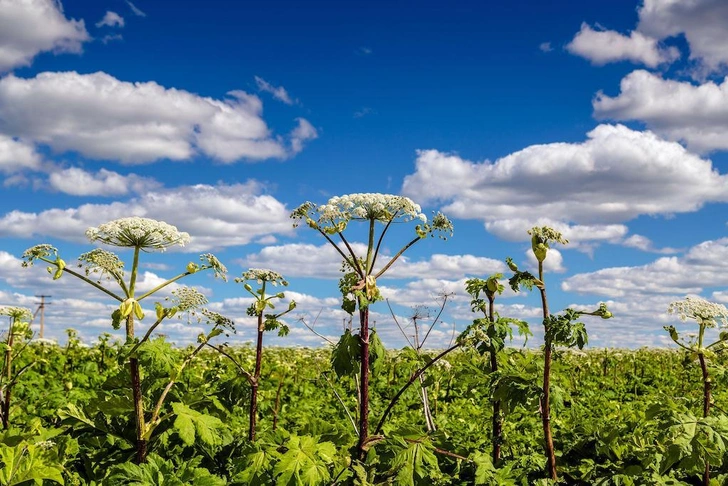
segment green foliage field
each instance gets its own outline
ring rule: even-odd
[[[0,484],[135,485],[293,485],[348,484],[446,485],[467,484],[520,485],[547,484],[539,408],[540,351],[506,348],[497,375],[490,374],[488,358],[472,350],[457,350],[426,370],[424,379],[406,390],[378,434],[371,437],[365,461],[355,461],[357,395],[355,379],[334,373],[331,349],[265,349],[259,392],[258,441],[250,442],[247,437],[250,385],[228,357],[206,349],[186,368],[165,403],[160,424],[150,440],[148,461],[140,465],[134,464],[134,409],[123,345],[104,342],[91,348],[80,347],[74,339],[68,347],[31,343],[17,359],[17,367],[36,362],[15,383],[10,428],[0,436]],[[552,386],[553,430],[562,484],[631,485],[661,485],[700,484],[705,458],[711,463],[711,484],[724,484],[728,479],[726,447],[728,440],[728,377],[723,372],[726,361],[718,355],[713,362],[713,414],[703,419],[699,365],[683,351],[644,349],[633,351],[616,350],[558,351],[554,354]],[[371,379],[371,417],[376,424],[392,397],[437,352],[416,353],[408,349],[385,352],[375,363]],[[159,338],[147,342],[138,352],[144,374],[144,396],[150,407],[165,387],[169,374],[187,354]],[[502,459],[498,464],[491,463],[491,399],[500,398],[504,409]],[[224,348],[248,369],[254,364],[254,348]],[[436,431],[427,433],[420,388],[426,385]]]

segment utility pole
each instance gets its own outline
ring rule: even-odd
[[[49,295],[36,295],[36,297],[41,298],[40,302],[36,302],[39,306],[36,311],[36,315],[40,311],[40,325],[39,338],[43,339],[44,335],[44,316],[45,306],[51,303],[46,303],[45,299],[53,297]]]

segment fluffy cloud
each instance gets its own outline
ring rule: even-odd
[[[96,23],[96,27],[101,27],[105,26],[112,27],[124,27],[125,23],[123,18],[115,12],[111,11],[107,11],[104,16],[100,21]]]
[[[622,125],[601,125],[588,133],[588,139],[582,143],[557,143],[531,146],[493,162],[470,162],[456,155],[432,150],[418,151],[415,173],[405,177],[403,192],[420,200],[439,201],[445,204],[443,211],[456,218],[483,220],[489,231],[522,235],[540,215],[547,215],[551,221],[578,225],[566,237],[601,238],[611,241],[624,236],[625,228],[620,224],[644,214],[655,215],[696,211],[707,202],[728,200],[728,178],[714,170],[710,161],[699,158],[677,143],[665,141],[650,132],[634,131]]]
[[[8,174],[12,174],[25,169],[38,170],[41,166],[42,159],[33,146],[25,142],[13,139],[13,138],[0,134],[0,173]]]
[[[124,175],[104,169],[99,170],[95,175],[80,168],[72,167],[73,168],[62,169],[52,172],[49,177],[49,184],[54,189],[67,194],[78,196],[117,196],[132,193],[144,193],[158,188],[162,185],[153,179],[139,176],[134,174]]]
[[[243,159],[254,160],[288,157],[300,151],[304,142],[316,138],[316,131],[306,120],[300,119],[290,135],[290,146],[280,137],[273,136],[262,118],[262,103],[259,98],[241,91],[230,91],[226,99],[219,100],[172,88],[165,88],[154,82],[136,83],[124,82],[102,72],[88,74],[47,72],[28,79],[8,76],[0,80],[0,127],[5,133],[48,145],[56,151],[76,151],[89,158],[118,160],[128,164],[148,163],[160,159],[183,160],[200,154],[228,163]]]
[[[260,194],[261,187],[254,183],[212,186],[204,185],[184,186],[150,192],[125,202],[115,202],[108,204],[84,204],[76,208],[62,209],[49,209],[36,213],[11,211],[0,218],[0,234],[10,237],[48,236],[74,241],[85,241],[84,233],[87,228],[109,220],[134,215],[166,221],[191,234],[193,240],[184,250],[194,252],[224,247],[243,245],[266,234],[288,234],[292,230],[287,207],[272,196]]]
[[[645,296],[656,295],[670,295],[681,298],[688,294],[699,294],[707,288],[718,286],[728,286],[728,237],[718,240],[706,241],[691,248],[682,256],[662,257],[646,265],[631,267],[619,267],[605,268],[594,272],[578,274],[568,278],[562,284],[562,289],[566,291],[616,298],[639,301]]]
[[[701,70],[707,72],[719,69],[728,63],[728,31],[725,27],[728,20],[728,3],[722,0],[695,0],[687,1],[665,0],[645,0],[639,11],[639,22],[637,30],[656,39],[663,39],[683,34],[690,48],[690,58],[701,64]]]
[[[679,58],[679,51],[675,48],[662,48],[656,39],[648,37],[639,32],[634,31],[628,36],[609,30],[594,30],[587,23],[582,23],[580,30],[565,48],[571,53],[589,59],[593,64],[598,65],[627,60],[636,63],[640,63],[654,68],[661,64],[671,62]]]
[[[669,247],[663,248],[656,248],[650,239],[642,235],[634,234],[625,239],[622,243],[624,246],[638,249],[643,251],[655,253],[669,254],[678,253],[677,249]]]
[[[672,62],[680,56],[676,47],[662,47],[658,41],[666,40],[683,34],[690,49],[690,59],[693,63],[692,72],[693,76],[699,79],[724,69],[728,64],[728,31],[724,28],[728,20],[728,3],[722,0],[693,0],[687,1],[665,0],[644,0],[638,12],[639,20],[637,27],[628,36],[614,31],[592,29],[588,24],[582,24],[581,28],[567,48],[572,53],[589,59],[596,64],[627,60],[654,68],[663,63]]]
[[[60,2],[52,0],[0,0],[0,72],[7,71],[17,67],[30,65],[34,57],[41,52],[52,51],[58,53],[64,52],[75,53],[80,53],[82,49],[82,43],[91,40],[85,28],[83,20],[69,20],[64,15]]]
[[[548,226],[560,231],[569,242],[569,247],[588,250],[600,242],[619,243],[628,232],[627,226],[620,224],[571,225],[560,221],[545,217],[538,218],[513,218],[491,221],[486,221],[485,226],[489,232],[506,241],[521,241],[530,240],[527,231],[535,226]]]
[[[624,77],[620,84],[620,94],[614,98],[599,92],[593,102],[594,114],[598,119],[637,120],[644,122],[650,129],[671,140],[684,141],[691,150],[702,152],[728,149],[728,77],[720,84],[709,82],[697,86],[691,83],[664,79],[658,75],[641,70],[637,70]]]

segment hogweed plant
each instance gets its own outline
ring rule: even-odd
[[[550,479],[558,480],[556,460],[551,424],[551,401],[550,396],[551,386],[550,381],[551,375],[552,355],[556,346],[575,347],[582,349],[587,343],[587,333],[584,324],[578,321],[581,316],[586,315],[598,316],[606,319],[612,317],[605,304],[601,303],[596,311],[579,311],[569,308],[559,315],[552,315],[549,309],[544,276],[544,262],[551,244],[557,243],[564,244],[568,243],[561,233],[550,227],[534,227],[527,232],[531,237],[532,250],[538,263],[538,278],[528,272],[520,271],[515,263],[509,257],[506,261],[509,267],[515,274],[508,280],[512,289],[517,292],[523,287],[529,290],[536,286],[540,293],[542,307],[544,334],[543,375],[540,402],[540,410],[544,439],[544,446],[547,463],[547,473]]]
[[[500,273],[496,273],[485,279],[475,278],[466,280],[466,290],[472,298],[470,304],[472,312],[484,314],[482,318],[476,318],[460,336],[459,341],[474,347],[482,354],[489,354],[491,379],[495,379],[498,374],[498,354],[505,348],[506,340],[512,337],[512,327],[516,326],[520,335],[528,337],[531,333],[526,322],[519,320],[500,316],[495,310],[495,300],[497,295],[502,294],[505,288],[499,281],[504,276]],[[501,409],[501,402],[498,398],[492,397],[492,461],[494,465],[499,463],[501,455],[503,416]]]
[[[420,321],[427,317],[427,310],[421,307],[416,307],[413,314],[410,318],[413,324],[414,330],[413,342],[399,323],[394,311],[389,307],[393,319],[404,336],[413,352],[418,364],[422,362],[424,357],[425,364],[421,366],[411,374],[409,379],[399,390],[390,401],[381,417],[375,430],[375,435],[379,434],[393,409],[404,393],[415,381],[419,380],[420,386],[420,397],[423,403],[423,408],[428,434],[435,431],[435,425],[430,406],[427,390],[429,380],[425,379],[425,373],[431,366],[444,367],[450,366],[443,358],[453,351],[461,347],[463,343],[459,341],[454,344],[450,343],[449,347],[434,357],[425,356],[422,349],[432,330],[439,320],[452,294],[443,293],[440,309],[423,336]]]
[[[33,361],[16,372],[13,365],[13,360],[19,356],[27,345],[33,334],[30,327],[30,322],[33,316],[30,309],[22,307],[0,307],[0,315],[9,317],[10,321],[5,341],[1,344],[4,349],[4,361],[2,371],[0,393],[0,411],[3,429],[7,430],[10,426],[10,414],[12,390],[20,375],[36,363]]]
[[[342,308],[351,315],[358,309],[360,325],[358,342],[353,342],[350,335],[344,334],[336,350],[358,351],[359,370],[359,435],[356,454],[363,460],[369,445],[369,392],[370,350],[369,305],[382,299],[376,282],[399,258],[402,254],[419,241],[436,233],[443,237],[452,234],[453,224],[443,213],[437,213],[429,223],[419,206],[407,197],[374,193],[366,193],[333,197],[325,204],[320,206],[310,202],[305,202],[293,211],[294,226],[298,226],[301,221],[321,234],[341,256],[345,273],[339,285],[343,298]],[[404,245],[385,263],[377,268],[377,263],[384,238],[392,224],[415,222],[415,237]],[[368,226],[366,255],[357,255],[344,233],[351,222],[361,222]],[[377,236],[377,222],[384,226]]]
[[[669,333],[672,340],[679,346],[688,352],[688,356],[693,360],[697,357],[701,368],[703,385],[703,418],[709,417],[711,403],[712,383],[706,361],[717,352],[728,348],[728,330],[720,332],[718,340],[710,344],[705,345],[705,333],[707,329],[719,327],[724,328],[728,325],[728,308],[721,304],[711,302],[698,297],[687,297],[686,299],[672,302],[669,306],[667,312],[677,316],[681,321],[694,320],[698,325],[698,333],[696,338],[683,339],[673,325],[664,327]],[[706,458],[703,476],[703,484],[707,486],[710,482],[710,462]]]
[[[49,264],[48,270],[55,281],[65,274],[72,275],[119,302],[119,306],[112,314],[112,326],[118,330],[124,321],[127,346],[131,347],[127,360],[131,378],[131,384],[134,406],[134,419],[136,426],[136,460],[140,463],[144,462],[147,454],[147,441],[154,427],[153,420],[148,425],[145,415],[138,355],[139,348],[148,342],[152,332],[166,319],[173,317],[178,312],[189,312],[200,309],[198,315],[214,325],[215,334],[222,327],[229,326],[229,322],[220,316],[198,308],[204,300],[190,292],[178,291],[175,304],[166,308],[159,301],[155,305],[156,319],[150,326],[145,336],[140,340],[135,340],[135,322],[145,317],[141,302],[180,279],[205,270],[211,270],[216,277],[226,280],[226,269],[214,255],[208,253],[200,256],[201,263],[189,262],[185,271],[145,292],[137,292],[137,282],[140,256],[142,252],[165,251],[168,247],[183,246],[190,240],[189,233],[180,232],[176,227],[163,222],[141,217],[129,217],[115,220],[87,230],[86,235],[90,242],[121,248],[130,248],[133,252],[131,267],[127,274],[124,262],[113,252],[100,248],[95,249],[81,255],[78,259],[78,271],[68,267],[56,248],[48,244],[41,244],[30,248],[23,253],[23,267],[31,267],[36,261]],[[109,283],[115,284],[116,288],[110,288]]]
[[[257,319],[257,331],[255,364],[253,373],[244,373],[251,386],[251,396],[249,412],[249,440],[255,441],[258,403],[258,390],[260,382],[262,363],[263,337],[265,331],[277,330],[280,337],[288,334],[289,327],[278,319],[295,309],[296,303],[291,301],[287,309],[280,313],[266,313],[266,309],[274,309],[273,299],[284,299],[286,295],[282,292],[267,294],[268,286],[275,287],[279,286],[287,287],[288,283],[281,274],[271,270],[252,268],[242,274],[242,277],[236,278],[234,282],[243,283],[245,290],[253,296],[254,300],[247,310],[248,315]],[[249,282],[256,282],[259,286],[255,291]]]

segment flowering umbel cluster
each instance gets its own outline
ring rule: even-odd
[[[33,319],[32,313],[30,309],[23,307],[3,306],[5,307],[0,307],[0,315],[8,316],[15,322],[28,322]]]
[[[254,280],[259,284],[266,282],[270,283],[274,286],[280,285],[284,286],[288,286],[288,283],[280,273],[267,269],[250,268],[250,269],[243,273],[241,277],[235,279],[235,281],[239,283],[248,280]]]
[[[119,281],[124,274],[123,270],[124,264],[117,255],[112,252],[98,248],[85,253],[78,257],[79,262],[79,267],[85,267],[85,274],[89,276],[94,273],[98,273],[102,277],[110,276]]]
[[[52,256],[57,257],[58,251],[56,248],[49,244],[39,244],[25,250],[22,256],[23,260],[22,265],[24,267],[29,267],[33,266],[34,261],[42,258],[46,258]]]
[[[305,202],[291,213],[291,217],[294,221],[294,226],[298,225],[300,220],[304,220],[308,226],[328,234],[340,233],[344,231],[350,221],[377,221],[387,224],[396,220],[400,222],[406,222],[418,220],[422,223],[415,228],[422,238],[435,230],[452,234],[453,226],[450,220],[439,212],[433,218],[432,223],[428,224],[427,216],[421,212],[421,207],[407,197],[388,194],[372,193],[361,193],[332,197],[326,204],[319,206],[310,202]]]
[[[728,309],[724,305],[708,301],[698,297],[687,297],[685,300],[671,302],[668,308],[668,313],[676,315],[683,321],[690,319],[694,319],[699,325],[712,328],[719,324],[722,326],[728,326]]]
[[[179,231],[176,227],[161,221],[138,217],[129,217],[115,220],[90,228],[86,232],[87,238],[92,242],[98,241],[112,246],[136,248],[147,250],[159,250],[163,251],[167,248],[176,245],[183,246],[191,240],[188,233]]]

